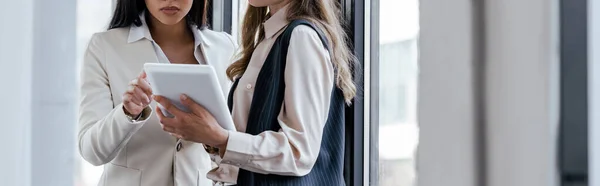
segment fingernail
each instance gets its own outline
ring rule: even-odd
[[[151,97],[153,100],[157,100],[157,97],[155,95],[151,95]]]
[[[180,96],[182,100],[186,100],[189,98],[184,94],[183,94]]]
[[[145,104],[149,104],[150,102],[149,98],[145,97],[147,98],[145,98],[147,103]]]

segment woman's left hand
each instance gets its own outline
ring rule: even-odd
[[[175,117],[168,117],[164,116],[160,108],[157,107],[157,112],[163,130],[169,133],[173,136],[182,139],[216,147],[221,147],[226,145],[228,137],[228,131],[221,127],[211,113],[210,113],[203,107],[195,102],[185,95],[180,95],[181,102],[192,112],[188,113],[179,109],[166,98],[161,96],[154,96],[154,100],[163,106],[165,109]]]

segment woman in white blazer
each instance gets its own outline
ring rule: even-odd
[[[210,159],[202,144],[177,139],[162,130],[161,125],[153,110],[157,103],[151,101],[152,92],[145,78],[142,67],[144,63],[176,63],[212,65],[218,74],[225,96],[230,85],[225,72],[234,53],[235,45],[231,37],[225,33],[217,32],[206,29],[206,0],[119,0],[108,31],[94,34],[86,51],[81,76],[81,93],[78,137],[80,154],[85,160],[96,166],[104,165],[104,170],[99,185],[116,186],[180,186],[211,185],[212,181],[206,178],[207,172],[213,168]]]

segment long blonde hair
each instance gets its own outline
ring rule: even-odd
[[[335,78],[336,86],[342,90],[346,103],[349,104],[356,94],[357,89],[352,79],[352,73],[356,59],[347,45],[347,37],[340,21],[341,12],[337,1],[331,0],[291,0],[288,5],[286,19],[290,21],[298,19],[304,19],[311,22],[325,32],[330,44],[330,51],[332,63],[337,70],[337,74]],[[241,43],[242,49],[236,61],[228,67],[227,72],[228,77],[232,80],[241,76],[245,71],[256,47],[264,38],[265,33],[262,24],[268,17],[268,11],[267,7],[253,7],[249,5],[244,18],[241,33],[242,39]]]

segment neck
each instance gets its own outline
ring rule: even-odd
[[[188,27],[185,19],[179,22],[174,25],[167,25],[162,23],[154,17],[150,15],[150,21],[148,25],[153,39],[159,44],[169,43],[174,44],[179,44],[186,43],[194,41],[191,31]]]
[[[274,5],[270,5],[268,6],[269,8],[269,13],[272,17],[275,14],[281,9],[286,6],[289,2],[289,0],[282,0],[281,2],[273,4]]]

